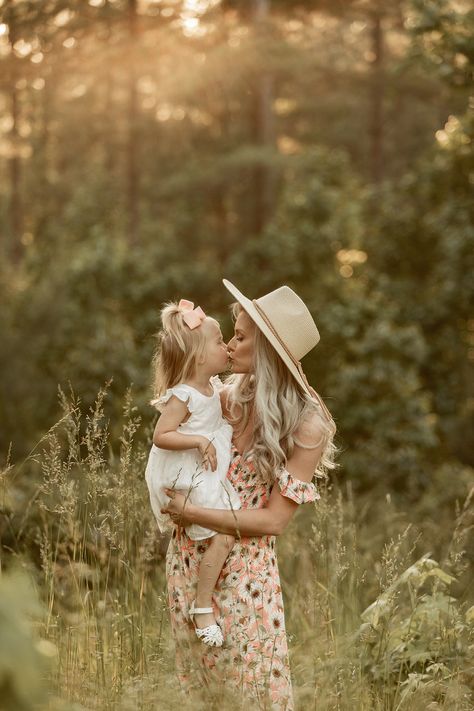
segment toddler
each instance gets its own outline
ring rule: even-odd
[[[152,401],[162,412],[156,426],[145,475],[150,495],[151,505],[161,532],[172,526],[169,516],[160,512],[170,501],[163,489],[172,488],[184,492],[192,503],[203,507],[235,510],[240,508],[239,497],[226,477],[231,455],[232,426],[223,419],[219,393],[220,381],[217,375],[226,369],[228,361],[227,349],[218,323],[189,301],[181,300],[179,304],[171,303],[165,306],[161,313],[162,327],[155,361],[155,391],[158,399]],[[212,605],[212,593],[224,563],[236,540],[231,536],[217,533],[194,524],[184,530],[192,540],[210,539],[200,565],[195,599],[189,612],[198,637],[209,646],[221,646],[223,642],[222,632],[214,617]]]

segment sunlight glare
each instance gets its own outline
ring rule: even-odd
[[[165,122],[171,119],[177,121],[183,121],[187,114],[184,108],[180,106],[173,106],[169,104],[163,102],[158,108],[155,115],[157,120],[161,122]]]
[[[183,34],[188,37],[193,37],[202,36],[206,32],[205,28],[201,27],[199,19],[196,17],[181,17],[181,23],[183,30]]]
[[[13,118],[9,115],[5,115],[2,117],[0,117],[0,133],[6,133],[10,132],[13,127]]]
[[[336,258],[344,265],[359,264],[366,263],[368,256],[366,252],[362,250],[354,249],[340,249],[337,253]]]
[[[13,46],[14,52],[20,57],[25,57],[29,55],[32,50],[32,44],[22,39],[19,39]]]
[[[57,14],[54,19],[54,23],[57,27],[61,27],[66,25],[70,21],[74,15],[74,12],[68,9],[64,9]]]
[[[205,35],[208,29],[201,24],[200,20],[200,16],[204,15],[208,10],[216,5],[218,0],[185,0],[183,6],[183,10],[180,16],[180,22],[182,29],[184,35],[188,37],[197,37]]]
[[[182,17],[182,23],[184,28],[189,31],[195,30],[199,25],[199,19],[196,17]]]
[[[296,140],[289,136],[283,135],[277,137],[277,148],[280,154],[285,155],[294,155],[302,152],[302,144]]]
[[[153,78],[149,75],[145,75],[138,78],[138,89],[141,93],[146,94],[155,94],[157,89],[156,84]]]
[[[450,115],[442,130],[441,129],[435,132],[435,137],[441,148],[449,148],[455,145],[467,144],[470,143],[470,139],[466,132],[462,130],[462,125],[458,118],[454,115]]]
[[[368,24],[364,21],[354,21],[350,23],[350,28],[352,32],[357,33],[364,31]]]
[[[350,265],[344,264],[346,265],[341,266],[339,270],[340,274],[345,278],[350,278],[353,274],[353,269]]]
[[[279,97],[274,100],[273,105],[274,110],[276,114],[281,116],[285,116],[292,113],[297,108],[297,104],[295,100],[283,97]]]
[[[171,117],[171,108],[166,104],[159,107],[156,113],[156,117],[158,121],[163,122],[164,122],[168,121]]]
[[[196,125],[209,126],[213,125],[213,118],[212,114],[206,112],[199,109],[192,108],[188,111],[191,122]]]
[[[29,232],[24,232],[21,238],[21,241],[23,245],[27,246],[33,243],[34,239],[34,237],[33,233]]]
[[[81,83],[77,85],[70,91],[70,94],[71,98],[79,98],[85,95],[87,91],[87,86],[83,83]]]

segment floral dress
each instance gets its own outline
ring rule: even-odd
[[[283,603],[274,536],[244,537],[237,540],[224,565],[213,596],[213,602],[216,618],[223,631],[224,645],[219,648],[207,647],[197,639],[188,613],[195,596],[200,561],[209,541],[192,541],[182,528],[174,528],[167,555],[167,577],[172,630],[176,646],[177,670],[182,689],[189,694],[194,691],[202,697],[207,693],[215,698],[216,690],[222,701],[224,690],[229,693],[235,708],[250,710],[262,710],[294,711]],[[228,477],[240,497],[243,509],[265,507],[270,496],[272,485],[264,483],[255,469],[250,457],[245,458],[234,449]],[[299,504],[313,501],[319,497],[313,484],[296,480],[283,469],[277,480],[281,494]]]

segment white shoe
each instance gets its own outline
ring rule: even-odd
[[[189,615],[195,626],[195,631],[198,638],[206,645],[212,647],[221,647],[223,643],[223,635],[220,626],[216,623],[203,628],[196,627],[194,617],[197,614],[213,614],[213,607],[205,608],[196,608],[194,600],[189,611]]]

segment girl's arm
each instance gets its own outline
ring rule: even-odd
[[[231,511],[219,509],[206,509],[193,505],[181,494],[169,490],[165,492],[172,498],[164,512],[171,514],[174,522],[183,525],[194,523],[221,533],[240,536],[250,536],[277,535],[281,534],[293,516],[298,506],[295,502],[281,494],[277,484],[272,489],[269,501],[264,508]],[[314,449],[305,449],[301,447],[295,446],[293,454],[287,463],[287,470],[296,479],[306,482],[310,482],[314,474],[323,450],[324,442]],[[303,445],[309,446],[321,440],[323,432],[318,423],[313,422],[298,433],[298,439]]]
[[[184,434],[177,431],[178,426],[189,417],[189,413],[186,403],[173,395],[168,401],[163,409],[154,431],[153,442],[158,448],[175,451],[178,450],[198,449],[205,459],[205,463],[209,462],[210,466],[213,471],[216,469],[217,463],[216,452],[214,446],[207,438],[201,435],[196,435]]]

